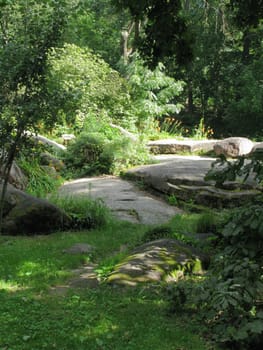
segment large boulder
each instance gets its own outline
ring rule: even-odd
[[[246,138],[240,137],[231,137],[217,142],[214,146],[214,152],[218,155],[223,155],[226,157],[230,157],[235,158],[239,156],[246,155],[250,153],[254,145],[254,143],[250,140]]]
[[[168,239],[160,239],[144,244],[133,251],[131,255],[126,258],[123,262],[116,266],[115,270],[110,275],[107,279],[108,283],[133,286],[143,282],[145,283],[160,282],[164,281],[169,282],[175,282],[179,279],[183,278],[185,273],[202,273],[204,268],[209,264],[209,258],[198,250],[179,241],[174,239],[166,238]]]
[[[4,202],[2,233],[6,235],[25,235],[44,234],[48,234],[57,230],[69,227],[71,220],[66,214],[54,205],[43,199],[38,199],[15,188],[11,185],[8,184]],[[0,186],[0,194],[2,191],[2,183]]]

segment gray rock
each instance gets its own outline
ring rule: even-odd
[[[226,183],[224,189],[215,188],[213,181],[205,181],[205,176],[210,168],[215,159],[189,156],[169,156],[163,157],[157,156],[161,163],[157,164],[142,166],[134,168],[128,171],[127,175],[132,179],[143,182],[147,186],[157,191],[167,195],[175,195],[176,199],[185,201],[194,200],[196,203],[219,208],[237,206],[243,204],[261,194],[261,190],[256,188],[257,184],[250,179],[249,182],[243,185],[239,178],[237,182]]]
[[[56,169],[56,171],[60,171],[65,167],[63,162],[54,156],[49,153],[42,153],[40,158],[41,164],[42,165],[51,167]]]
[[[115,217],[121,220],[137,223],[148,224],[158,224],[166,222],[172,218],[175,215],[182,212],[182,211],[175,207],[170,206],[162,200],[144,191],[140,190],[131,182],[112,176],[108,176],[106,177],[101,177],[85,178],[65,183],[60,190],[60,195],[80,196],[89,196],[95,199],[102,199],[106,206],[110,208]]]
[[[149,146],[151,152],[155,154],[168,154],[189,153],[197,152],[201,151],[206,152],[212,151],[214,146],[218,141],[216,140],[184,140],[170,139],[166,139],[164,140],[160,140],[152,141],[148,142],[148,148]]]
[[[90,263],[86,265],[79,269],[73,271],[73,272],[75,276],[69,282],[69,287],[74,288],[85,288],[83,289],[90,288],[96,288],[99,286],[99,282],[100,282],[97,275],[94,269],[98,266],[97,265]]]
[[[110,283],[130,286],[134,286],[140,283],[168,281],[176,281],[184,276],[185,272],[202,273],[203,269],[202,265],[208,263],[208,257],[194,248],[180,242],[174,239],[160,239],[145,244],[134,250],[130,256],[117,266],[113,273],[107,278],[107,282]]]
[[[15,161],[12,164],[12,165],[8,179],[8,182],[17,188],[23,190],[26,188],[27,182],[27,178]],[[0,168],[0,178],[2,174],[2,168]]]
[[[6,195],[4,201],[4,208],[3,225],[2,229],[4,234],[9,235],[23,235],[46,234],[53,232],[56,230],[64,228],[69,226],[71,221],[67,215],[54,205],[43,199],[39,199],[27,194],[20,190],[16,189],[11,185],[8,185]],[[0,185],[0,191],[2,191],[2,185]]]
[[[214,151],[217,155],[221,155],[221,154],[227,157],[231,157],[234,158],[242,155],[246,155],[250,153],[254,145],[254,143],[250,140],[246,138],[240,137],[231,137],[217,142],[214,146]]]

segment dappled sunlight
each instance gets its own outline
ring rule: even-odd
[[[8,281],[1,279],[0,280],[0,291],[16,292],[20,290],[24,289],[15,282],[13,281]]]
[[[38,288],[41,287],[46,286],[46,287],[55,282],[59,282],[72,274],[70,272],[65,270],[61,270],[53,263],[50,261],[44,262],[24,261],[18,268],[17,273],[18,281],[27,286],[28,287]]]

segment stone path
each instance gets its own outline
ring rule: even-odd
[[[89,196],[96,199],[101,198],[105,204],[110,208],[115,217],[122,220],[126,220],[134,223],[147,224],[158,224],[165,223],[175,215],[182,212],[180,209],[170,206],[163,200],[139,189],[136,185],[126,180],[111,176],[84,178],[65,183],[60,189],[60,193],[64,195],[81,196]]]

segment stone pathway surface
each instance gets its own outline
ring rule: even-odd
[[[170,219],[175,215],[182,212],[180,209],[170,206],[163,200],[139,189],[136,185],[126,180],[111,176],[107,176],[101,177],[84,178],[68,182],[63,185],[60,190],[60,193],[64,195],[79,196],[89,196],[96,199],[100,198],[111,210],[115,217],[119,219],[142,224],[161,224],[168,221]]]

